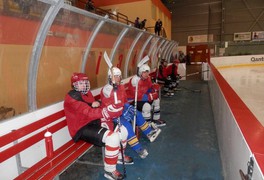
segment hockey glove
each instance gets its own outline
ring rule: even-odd
[[[154,92],[158,92],[160,89],[160,85],[156,83],[153,83],[152,88]]]
[[[111,104],[106,107],[102,109],[102,114],[105,119],[109,119],[116,118],[120,116],[121,116],[123,108],[123,104],[121,103],[117,104]]]
[[[158,99],[159,95],[157,92],[153,92],[155,93],[149,93],[148,96],[148,101],[152,101]]]
[[[101,127],[108,129],[112,131],[114,130],[114,124],[112,120],[113,119],[109,119],[101,118]]]

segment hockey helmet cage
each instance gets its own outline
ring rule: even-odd
[[[73,88],[77,91],[81,92],[83,94],[87,94],[87,93],[90,89],[90,83],[87,75],[83,73],[73,73],[72,77],[71,78],[71,84]],[[80,88],[80,84],[83,83],[85,83],[85,88]],[[82,82],[83,81],[85,82]]]

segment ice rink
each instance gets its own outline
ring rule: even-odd
[[[241,99],[256,117],[262,125],[263,127],[264,123],[264,110],[263,112],[264,106],[264,65],[256,65],[258,66],[250,65],[243,65],[239,66],[229,66],[221,67],[217,68],[221,74],[238,95]]]

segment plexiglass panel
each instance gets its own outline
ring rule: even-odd
[[[97,35],[92,46],[92,53],[94,53],[94,59],[92,60],[88,59],[86,66],[86,69],[92,68],[97,70],[93,73],[91,78],[93,79],[95,83],[94,86],[99,87],[105,85],[107,79],[107,75],[108,67],[104,60],[103,53],[106,51],[110,59],[111,53],[120,33],[124,29],[124,25],[120,23],[112,23],[109,19],[108,21],[104,23],[102,27],[97,34]],[[115,57],[112,61],[113,65],[116,66],[118,61]],[[94,65],[98,66],[96,68],[92,65]],[[96,60],[96,63],[93,63],[94,60]]]
[[[33,46],[41,23],[50,5],[37,1],[7,0],[1,0],[0,3],[0,53],[1,56],[0,61],[0,82],[1,86],[0,91],[1,96],[0,101],[0,119],[5,119],[28,111],[28,104],[27,100],[28,94],[28,70]]]
[[[124,77],[126,77],[125,72],[125,67],[126,61],[129,61],[126,63],[132,63],[133,59],[134,56],[132,56],[128,57],[128,53],[138,33],[139,32],[135,30],[137,29],[131,28],[126,34],[123,39],[120,45],[116,54],[115,59],[117,66],[118,67],[122,70],[123,76]],[[135,69],[135,66],[132,67],[131,65],[129,66],[130,70]]]
[[[42,107],[63,100],[66,93],[70,90],[71,86],[70,82],[70,78],[73,72],[80,72],[81,63],[84,50],[87,44],[88,39],[98,19],[91,18],[71,11],[66,9],[61,9],[55,19],[50,29],[43,48],[40,60],[39,67],[37,83],[37,99],[38,107]],[[90,65],[86,71],[92,73],[95,68],[95,62],[89,61]],[[90,77],[92,84],[90,85],[94,86],[94,80]]]
[[[105,62],[103,55],[106,51],[114,66],[121,68],[124,77],[129,77],[136,73],[136,64],[146,55],[150,55],[150,59],[155,54],[160,42],[160,37],[133,27],[103,15],[99,15],[77,8],[65,3],[61,0],[0,0],[0,74],[1,75],[0,82],[1,86],[0,91],[1,96],[0,101],[0,120],[7,119],[14,116],[31,111],[62,101],[67,92],[71,89],[70,79],[73,72],[83,72],[87,74],[91,83],[91,90],[104,86],[107,82],[107,72],[109,68]],[[148,64],[154,64],[151,59]],[[157,43],[152,39],[159,39]]]

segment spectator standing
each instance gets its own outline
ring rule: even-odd
[[[144,19],[140,24],[140,29],[144,29],[146,24],[146,21],[148,20]]]
[[[134,27],[139,28],[140,28],[140,26],[139,17],[137,17],[134,24]]]
[[[186,56],[186,64],[189,65],[191,64],[191,53],[189,51]]]
[[[186,61],[186,59],[184,53],[181,51],[179,51],[179,59],[180,63],[185,63]]]
[[[258,36],[256,32],[254,32],[254,36],[253,37],[254,39],[258,39]]]
[[[162,34],[160,33],[162,28],[162,22],[159,18],[157,22],[156,20],[155,27],[155,34],[159,36]]]
[[[94,3],[92,0],[88,0],[85,6],[86,10],[89,11],[93,12],[95,10]]]

